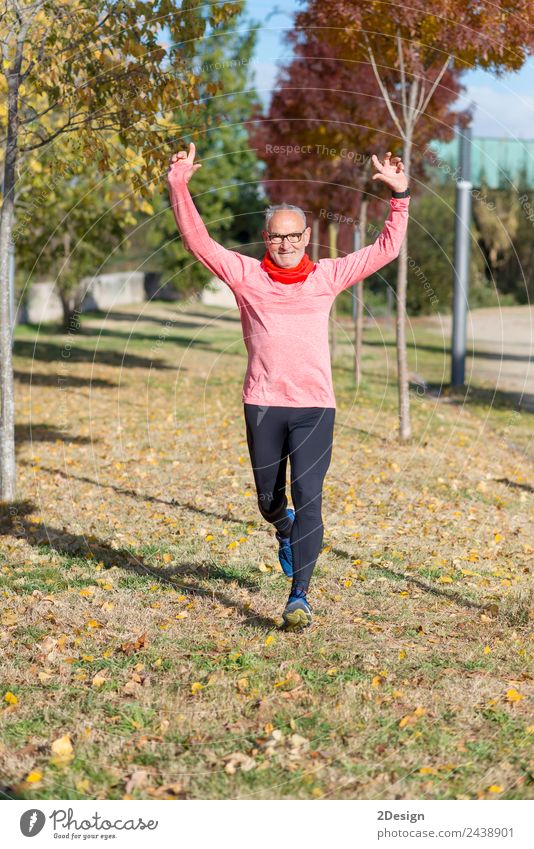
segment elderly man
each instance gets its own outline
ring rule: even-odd
[[[311,625],[312,611],[306,595],[323,540],[322,501],[323,482],[330,463],[336,404],[332,382],[328,335],[329,312],[338,293],[365,278],[397,257],[408,225],[409,188],[402,161],[388,152],[382,162],[373,154],[374,179],[384,182],[392,191],[389,213],[382,231],[373,244],[339,259],[323,259],[314,264],[305,252],[312,234],[302,209],[284,203],[267,209],[263,239],[266,251],[262,261],[225,248],[210,237],[191,198],[187,184],[201,164],[195,162],[195,146],[191,142],[189,152],[181,151],[171,156],[168,179],[173,212],[186,249],[231,288],[239,308],[248,361],[242,395],[248,445],[261,515],[276,528],[280,563],[293,584],[282,616],[287,627],[293,630]],[[289,509],[286,494],[286,470],[288,456],[291,463],[291,492],[294,509]]]

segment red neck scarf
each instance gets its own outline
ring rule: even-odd
[[[274,263],[267,251],[261,263],[262,268],[266,271],[273,280],[286,284],[296,283],[304,281],[307,277],[315,268],[315,263],[305,254],[296,266],[289,268],[283,268]]]

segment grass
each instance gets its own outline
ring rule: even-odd
[[[534,636],[533,549],[528,536],[533,510],[531,423],[528,412],[517,413],[505,393],[492,405],[485,387],[473,387],[469,398],[412,394],[413,440],[397,444],[393,330],[366,330],[364,378],[356,392],[352,382],[350,345],[340,342],[333,370],[338,404],[334,450],[322,500],[326,535],[312,583],[313,629],[292,635],[278,629],[289,584],[279,568],[273,530],[258,515],[240,400],[245,361],[239,323],[197,304],[187,313],[175,305],[150,304],[138,321],[135,309],[84,318],[83,332],[74,339],[63,387],[55,379],[66,337],[47,328],[16,329],[18,502],[0,512],[0,652],[0,767],[4,796],[24,799],[223,798],[373,799],[534,798],[533,640]],[[431,333],[415,324],[410,366],[429,383],[442,382],[449,365]],[[67,734],[73,749],[63,763],[54,760],[53,743]],[[165,319],[175,320],[162,340]]]

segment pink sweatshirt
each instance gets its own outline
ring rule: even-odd
[[[338,259],[322,259],[303,282],[286,284],[272,280],[260,266],[259,260],[225,248],[211,238],[194,204],[185,180],[170,186],[172,207],[185,247],[216,276],[225,282],[233,292],[240,314],[244,340],[248,353],[248,365],[243,383],[242,402],[267,406],[308,407],[336,407],[331,370],[328,331],[330,309],[338,293],[375,272],[397,257],[407,228],[409,198],[390,199],[390,210],[383,229],[374,243]]]

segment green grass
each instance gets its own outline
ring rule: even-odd
[[[514,416],[504,394],[492,405],[486,388],[473,386],[467,403],[443,403],[411,391],[414,436],[407,445],[398,445],[394,331],[365,330],[364,379],[354,390],[351,345],[341,342],[333,371],[338,405],[334,450],[323,499],[325,538],[311,587],[315,627],[299,635],[280,631],[280,615],[290,585],[278,568],[274,534],[258,514],[239,398],[246,360],[238,322],[212,321],[217,312],[196,304],[190,315],[171,305],[149,304],[138,324],[97,314],[86,317],[67,368],[74,385],[61,394],[52,379],[66,337],[50,328],[17,327],[16,368],[43,379],[18,384],[18,509],[24,533],[18,536],[4,512],[0,545],[0,647],[4,663],[0,714],[1,770],[10,793],[20,799],[175,798],[168,785],[179,785],[185,798],[436,798],[534,798],[532,711],[534,667],[534,604],[528,536],[534,498],[528,415]],[[431,383],[440,383],[450,367],[434,335],[414,324],[417,346],[410,341],[409,366]],[[69,733],[74,757],[61,767],[51,763],[52,743]],[[146,780],[127,793],[128,780],[135,770],[146,770]],[[177,320],[161,345],[157,345],[166,316]],[[122,648],[145,634],[146,643],[129,653]],[[248,771],[231,758],[237,754],[254,765]],[[43,774],[35,785],[24,780],[32,770]],[[97,672],[107,679],[100,687],[92,684]],[[47,545],[42,526],[55,529]],[[69,425],[58,439],[63,415]]]

